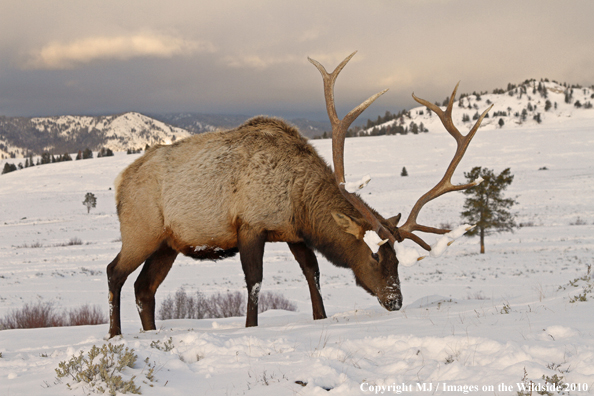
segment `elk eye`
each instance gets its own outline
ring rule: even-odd
[[[380,259],[378,254],[376,253],[372,253],[372,258],[379,263]]]

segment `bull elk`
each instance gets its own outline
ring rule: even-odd
[[[451,177],[488,109],[465,137],[452,124],[451,114],[456,88],[445,111],[413,95],[414,99],[434,111],[457,142],[457,150],[442,180],[418,200],[405,223],[398,227],[400,215],[385,219],[370,207],[356,194],[347,190],[344,172],[344,139],[349,126],[383,91],[371,97],[339,120],[334,103],[334,86],[337,76],[352,57],[354,52],[330,74],[315,60],[309,59],[323,76],[325,101],[332,128],[333,171],[296,129],[278,118],[255,117],[235,129],[195,135],[170,145],[155,146],[126,168],[116,179],[116,200],[122,240],[121,251],[107,267],[110,311],[109,337],[121,334],[120,311],[120,291],[128,275],[145,263],[135,283],[135,297],[143,328],[149,330],[155,329],[155,292],[166,276],[179,253],[201,260],[215,260],[239,254],[246,281],[248,294],[246,326],[257,326],[258,298],[262,279],[265,242],[286,242],[304,274],[310,291],[314,319],[326,318],[319,282],[319,267],[314,251],[319,252],[334,265],[352,269],[358,285],[377,298],[382,306],[391,311],[400,309],[402,305],[397,256],[398,243],[409,238],[428,251],[432,248],[413,231],[443,234],[451,231],[419,225],[416,221],[420,209],[429,201],[447,192],[468,188],[475,184],[452,186]],[[369,247],[365,235],[373,230],[385,243]]]

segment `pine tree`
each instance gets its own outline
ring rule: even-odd
[[[511,198],[504,198],[502,194],[505,189],[512,183],[514,177],[511,173],[509,167],[496,176],[493,171],[486,168],[475,167],[469,172],[465,172],[464,175],[470,183],[482,176],[483,182],[476,186],[463,192],[467,197],[464,204],[464,210],[461,214],[463,220],[472,224],[476,224],[475,228],[465,235],[472,236],[479,235],[480,239],[480,254],[485,252],[484,237],[492,233],[512,231],[516,226],[514,215],[508,210],[517,202]]]
[[[401,176],[406,177],[404,176],[408,176],[408,173],[405,167],[403,167],[401,172]]]
[[[89,213],[91,208],[95,208],[96,207],[96,203],[97,201],[95,195],[92,193],[88,192],[85,196],[85,200],[81,203],[86,206],[88,211],[87,213]]]
[[[9,173],[17,170],[17,167],[13,164],[5,163],[2,173],[3,174]]]

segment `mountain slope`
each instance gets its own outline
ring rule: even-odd
[[[186,130],[193,134],[201,133],[211,131],[218,129],[228,129],[236,127],[248,120],[252,116],[238,115],[223,115],[195,113],[171,113],[169,114],[159,114],[151,115],[151,117],[169,124]],[[322,122],[313,121],[303,118],[287,120],[298,128],[304,136],[311,138],[322,135],[326,131],[330,129],[330,125],[328,121]]]
[[[482,112],[493,103],[493,107],[489,112],[482,124],[484,128],[500,128],[501,126],[517,128],[542,124],[547,125],[565,121],[569,118],[594,118],[594,110],[592,104],[594,100],[594,91],[592,87],[585,88],[574,86],[568,87],[555,82],[528,80],[517,86],[510,84],[507,90],[497,89],[490,94],[484,93],[463,94],[458,96],[453,107],[452,117],[455,125],[462,131],[471,127]],[[437,116],[423,105],[412,109],[405,114],[383,123],[363,130],[358,135],[375,135],[413,133],[441,130],[443,127]],[[447,102],[442,103],[443,110]]]
[[[141,148],[158,143],[168,143],[191,135],[186,130],[172,126],[135,112],[130,112],[118,115],[93,117],[87,116],[61,116],[57,117],[17,118],[0,117],[0,143],[5,141],[2,153],[8,157],[12,151],[17,157],[29,151],[36,153],[48,151],[58,154],[66,152],[74,152],[88,147],[93,150],[98,150],[101,146],[116,151],[124,151],[130,148]]]

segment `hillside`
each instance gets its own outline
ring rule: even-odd
[[[496,89],[491,93],[460,94],[460,89],[453,108],[453,120],[460,130],[469,129],[482,112],[493,103],[494,106],[482,123],[484,128],[501,128],[501,124],[508,128],[518,128],[531,127],[539,124],[546,125],[556,124],[565,121],[569,118],[594,118],[594,88],[568,87],[555,82],[528,80],[516,86],[511,84],[505,89]],[[386,122],[380,122],[359,132],[359,136],[431,132],[443,127],[438,118],[424,106],[418,106]],[[430,100],[423,92],[416,92],[417,96]],[[440,105],[444,107],[447,105],[448,97]]]
[[[97,150],[103,147],[116,151],[125,151],[129,149],[140,149],[156,143],[168,143],[191,135],[185,129],[177,128],[135,112],[131,112],[118,115],[90,117],[91,116],[62,116],[58,117],[16,118],[0,117],[0,144],[0,156],[6,158],[12,156],[20,157],[29,152],[39,154],[45,150],[55,154],[71,153],[88,147],[93,150]]]
[[[250,118],[252,116],[239,115],[203,114],[201,113],[173,113],[169,114],[150,114],[151,117],[177,127],[184,129],[193,134],[201,133],[211,131],[218,129],[230,129],[238,126]],[[323,134],[324,131],[329,129],[329,122],[326,121],[322,122],[314,121],[303,118],[288,119],[288,121],[297,127],[305,137],[311,138]]]
[[[357,286],[350,270],[333,266],[319,254],[321,291],[329,319],[313,322],[307,282],[285,243],[266,244],[262,290],[280,293],[297,305],[298,312],[275,310],[262,313],[257,328],[244,328],[245,318],[157,320],[157,331],[142,332],[134,298],[134,282],[140,270],[130,276],[122,291],[123,336],[109,341],[133,349],[139,360],[121,374],[126,382],[134,375],[143,395],[183,394],[212,395],[348,395],[381,394],[383,386],[394,386],[383,394],[408,394],[462,395],[519,395],[519,384],[541,386],[555,377],[572,386],[570,395],[590,395],[594,386],[594,300],[592,272],[594,244],[594,118],[576,117],[587,110],[577,110],[568,117],[559,117],[558,122],[490,125],[479,130],[452,181],[463,182],[463,172],[479,165],[500,171],[508,166],[516,177],[505,196],[516,197],[517,222],[524,225],[515,232],[487,236],[485,254],[480,256],[477,238],[459,238],[439,259],[428,258],[411,267],[399,268],[405,306],[398,312],[386,312],[373,297]],[[108,312],[106,266],[117,254],[121,244],[113,190],[114,177],[140,155],[119,153],[109,157],[36,166],[0,176],[0,317],[33,302],[51,303],[57,309],[70,309],[89,302]],[[348,182],[370,173],[372,180],[361,194],[368,203],[386,217],[401,212],[405,218],[416,200],[440,179],[454,151],[455,142],[441,127],[427,133],[347,139],[344,163]],[[108,325],[0,330],[0,395],[78,395],[93,392],[70,378],[56,379],[57,365],[103,344]],[[229,291],[247,293],[239,256],[215,262],[200,262],[179,256],[157,294],[157,306],[181,288],[190,293],[200,291],[208,296]],[[430,203],[422,210],[419,221],[429,225],[457,224],[465,196],[452,192]],[[318,139],[311,144],[330,162],[331,141]],[[88,214],[82,202],[87,191],[97,195],[97,206]],[[156,366],[153,383],[147,379],[147,361]],[[409,177],[399,177],[403,165],[408,169]],[[418,393],[418,386],[432,390]]]

